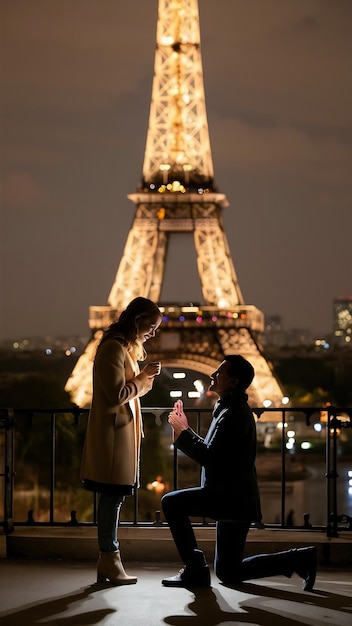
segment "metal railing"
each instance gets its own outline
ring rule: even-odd
[[[52,526],[96,524],[97,498],[93,496],[93,512],[91,522],[81,522],[77,519],[76,510],[71,510],[70,519],[64,522],[55,520],[55,496],[57,488],[57,454],[58,450],[57,431],[57,419],[61,416],[69,416],[73,432],[73,439],[78,437],[78,427],[83,419],[87,417],[88,409],[73,408],[65,409],[7,409],[0,409],[0,494],[3,493],[3,525],[5,532],[10,533],[16,525],[48,525]],[[324,529],[328,537],[337,537],[340,529],[352,530],[352,516],[338,510],[337,486],[339,457],[338,450],[338,440],[343,430],[352,428],[352,408],[328,407],[316,407],[254,408],[253,412],[258,420],[258,426],[264,413],[267,421],[269,417],[277,423],[281,419],[280,456],[281,486],[280,503],[280,519],[277,523],[263,524],[262,527],[292,528],[287,524],[286,507],[287,465],[288,454],[287,445],[287,415],[292,414],[299,414],[304,417],[305,425],[310,428],[313,415],[318,415],[324,424],[325,434],[324,450],[325,476],[326,521],[324,525],[312,526],[309,521],[309,514],[305,515],[304,524],[297,527],[301,529],[318,530]],[[30,431],[34,420],[43,419],[46,414],[48,430],[43,448],[39,449],[35,464],[40,466],[40,459],[44,448],[47,456],[49,468],[49,501],[47,515],[49,521],[35,521],[32,508],[27,510],[27,520],[14,519],[14,501],[19,487],[16,482],[16,456],[15,452],[16,436],[24,434],[19,432],[19,421],[26,425],[29,433],[24,442],[29,448],[37,445],[35,437],[31,445]],[[189,408],[185,411],[195,422],[197,432],[206,429],[211,417],[211,410],[203,408]],[[161,427],[163,415],[166,423],[170,407],[142,407],[143,414],[153,414],[156,423]],[[173,490],[179,487],[179,470],[180,464],[179,453],[174,449],[172,456]],[[138,489],[134,495],[133,518],[128,523],[132,525],[147,525],[139,519]],[[151,523],[161,526],[160,511],[155,511],[155,520]],[[74,474],[73,469],[66,466],[66,475]],[[82,428],[81,439],[77,444],[77,450],[82,442]],[[204,518],[203,524],[209,524]]]

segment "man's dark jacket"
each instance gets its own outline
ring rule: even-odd
[[[203,515],[216,519],[229,519],[249,522],[261,520],[260,499],[255,466],[256,448],[256,428],[253,414],[247,402],[248,396],[242,392],[237,392],[223,397],[216,403],[213,413],[213,418],[206,436],[204,440],[190,428],[181,432],[175,442],[175,446],[202,466],[202,474],[201,485],[207,493],[209,505]]]

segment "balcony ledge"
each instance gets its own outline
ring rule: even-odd
[[[15,530],[10,534],[1,536],[1,548],[0,553],[3,558],[54,559],[86,561],[96,560],[98,550],[95,526],[68,526],[58,527],[36,526],[15,526]],[[352,566],[352,533],[348,531],[340,531],[338,537],[327,537],[326,531],[291,529],[253,529],[249,531],[246,545],[245,556],[262,553],[278,551],[300,546],[317,545],[319,565],[337,567]],[[156,526],[121,526],[119,530],[119,540],[125,562],[179,562],[179,557],[168,527]],[[204,552],[209,562],[213,560],[215,541],[215,527],[194,527],[199,546]]]

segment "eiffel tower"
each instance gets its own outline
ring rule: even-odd
[[[263,353],[258,337],[264,328],[264,315],[253,305],[245,304],[236,275],[222,221],[222,210],[229,205],[226,196],[218,192],[215,186],[205,102],[201,53],[198,5],[197,0],[159,0],[154,75],[142,180],[137,192],[127,196],[136,206],[134,219],[106,306],[91,306],[89,313],[89,324],[92,336],[65,386],[73,402],[82,408],[90,405],[92,391],[91,374],[94,351],[103,329],[113,322],[134,296],[145,296],[158,303],[163,313],[163,323],[156,338],[148,342],[148,357],[153,360],[160,359],[164,367],[181,367],[207,375],[216,369],[226,354],[240,353],[254,365],[256,376],[249,390],[249,400],[252,406],[281,406],[284,393]],[[204,304],[159,303],[170,239],[176,232],[193,234]]]

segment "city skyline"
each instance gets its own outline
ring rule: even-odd
[[[126,198],[140,183],[148,121],[154,61],[157,1],[132,0],[123,4],[110,0],[83,1],[5,0],[2,4],[2,95],[1,268],[1,337],[52,335],[88,335],[88,306],[106,303],[134,215],[134,205]],[[223,214],[226,234],[246,304],[254,304],[267,315],[280,314],[285,328],[310,328],[314,334],[332,332],[334,299],[352,294],[350,247],[352,221],[350,208],[352,159],[351,88],[350,64],[352,52],[349,30],[352,6],[347,2],[273,0],[238,2],[199,0],[204,79],[210,137],[217,188],[230,200]],[[181,234],[170,248],[162,295],[163,301],[202,301],[193,241]]]

